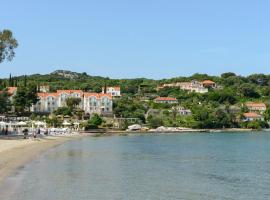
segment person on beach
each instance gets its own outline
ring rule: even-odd
[[[48,128],[46,128],[45,131],[44,135],[46,135],[47,137],[48,133]]]
[[[23,131],[24,137],[24,139],[27,139],[28,131],[28,129],[24,129]]]
[[[5,131],[5,135],[8,135],[8,126],[7,124]]]
[[[37,134],[39,129],[37,129],[37,130],[33,132],[33,138],[36,138]]]

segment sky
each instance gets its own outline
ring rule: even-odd
[[[213,75],[218,75],[224,72],[232,71],[238,74],[245,75],[256,73],[270,73],[270,28],[269,24],[270,14],[270,0],[264,0],[168,0],[48,0],[44,1],[28,0],[0,0],[1,11],[0,16],[0,30],[7,29],[12,30],[14,37],[18,40],[19,46],[16,50],[16,56],[13,61],[0,63],[0,77],[8,77],[10,72],[14,76],[18,75],[39,73],[46,74],[58,69],[62,69],[115,78],[125,78],[144,77],[157,79],[180,76],[187,76],[196,73],[207,73]]]

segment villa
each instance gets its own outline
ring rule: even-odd
[[[102,87],[102,94],[109,94],[113,97],[121,97],[121,90],[119,86],[110,87],[112,86],[108,87],[107,86],[105,90],[105,87]]]
[[[112,97],[110,94],[106,94],[92,93],[84,92],[81,90],[57,90],[57,92],[53,93],[37,93],[39,100],[36,104],[32,106],[32,111],[38,113],[50,113],[54,111],[60,107],[62,107],[66,106],[66,102],[68,98],[77,98],[81,99],[81,103],[77,106],[86,112],[86,113],[91,114],[95,113],[103,115],[104,114],[108,114],[112,112]]]
[[[250,112],[255,112],[264,113],[262,112],[266,111],[266,104],[264,103],[259,103],[249,102],[244,105],[249,109]]]
[[[11,101],[12,101],[13,98],[17,93],[18,88],[16,87],[8,87],[7,90],[7,92],[9,96]]]
[[[190,109],[187,109],[181,106],[176,106],[178,107],[174,107],[169,111],[171,112],[176,111],[179,115],[184,116],[188,116],[192,114],[192,113]]]
[[[210,80],[204,80],[202,83],[203,87],[208,88],[214,88],[212,89],[217,88],[217,84],[214,82]]]
[[[263,116],[260,115],[256,113],[250,112],[249,113],[245,113],[243,114],[244,118],[243,122],[244,121],[253,121],[258,120],[263,121],[264,120]]]
[[[158,97],[153,101],[156,103],[160,103],[173,104],[177,104],[178,102],[178,100],[176,98],[172,97]]]
[[[212,88],[212,86],[216,87],[216,84],[213,82],[206,81],[205,83],[194,80],[190,82],[181,82],[166,84],[164,84],[158,87],[157,90],[159,90],[167,87],[169,88],[173,88],[171,87],[177,88],[191,92],[202,93],[207,93],[208,91],[208,87],[209,87],[210,85]],[[206,85],[209,86],[205,87]]]

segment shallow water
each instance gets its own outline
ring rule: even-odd
[[[19,170],[17,174],[9,178],[0,195],[8,195],[3,199],[16,200],[108,200],[172,200],[176,199],[193,200],[221,200],[225,199],[252,200],[270,199],[270,133],[240,133],[192,134],[171,134],[122,136],[94,138],[90,137],[70,142],[50,150],[38,159]]]

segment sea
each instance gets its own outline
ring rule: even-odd
[[[72,141],[46,151],[35,160],[18,169],[13,175],[9,177],[0,189],[0,199],[7,200],[126,200],[258,200],[270,200],[270,132],[228,133],[214,133],[147,134],[141,135],[137,134],[126,136],[94,137],[87,137]]]

